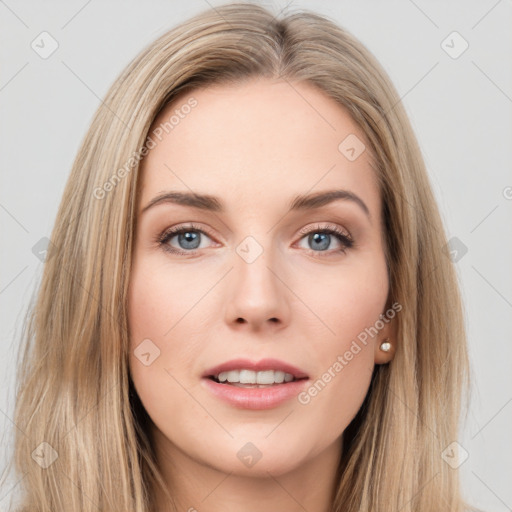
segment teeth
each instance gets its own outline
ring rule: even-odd
[[[241,370],[233,370],[225,372],[222,372],[215,377],[221,382],[249,384],[270,384],[288,382],[294,380],[293,375],[282,371],[267,370],[258,372],[250,370],[243,369]]]

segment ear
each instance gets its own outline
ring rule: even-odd
[[[397,346],[397,326],[396,315],[392,318],[387,317],[386,312],[391,308],[387,308],[383,314],[384,320],[384,327],[380,330],[378,334],[374,339],[374,360],[375,364],[385,364],[390,362],[394,357]],[[389,351],[385,351],[381,349],[381,345],[386,342],[389,343],[390,347]]]

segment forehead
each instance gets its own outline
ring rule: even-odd
[[[283,198],[330,188],[343,188],[365,197],[365,202],[374,204],[376,209],[379,199],[374,172],[369,163],[369,150],[366,146],[364,133],[344,108],[318,88],[306,82],[294,83],[258,78],[243,84],[215,85],[181,94],[159,114],[148,133],[155,144],[142,162],[142,180],[141,203],[145,204],[156,194],[170,190],[206,193],[224,198],[227,205],[252,205],[261,211],[263,201],[269,204],[283,203]]]

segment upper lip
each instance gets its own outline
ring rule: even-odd
[[[216,377],[222,372],[245,369],[255,371],[276,370],[291,374],[296,379],[308,378],[308,375],[303,371],[292,365],[277,359],[266,358],[256,362],[246,359],[234,359],[215,366],[205,371],[202,375],[202,377]]]

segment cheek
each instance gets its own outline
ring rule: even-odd
[[[214,276],[178,270],[147,258],[141,266],[133,268],[129,293],[130,356],[129,360],[130,374],[138,396],[156,428],[151,428],[151,433],[160,449],[166,449],[170,446],[179,446],[181,450],[198,460],[205,458],[205,453],[210,454],[209,465],[217,464],[223,458],[228,460],[227,471],[232,469],[228,466],[237,462],[236,453],[239,449],[238,440],[230,440],[236,446],[230,446],[225,433],[201,405],[206,399],[200,395],[199,379],[194,377],[199,371],[195,364],[204,347],[201,342],[205,332],[202,296],[211,288]],[[158,356],[149,365],[143,364],[137,354],[158,350]],[[149,346],[143,352],[137,348],[144,341]],[[222,458],[216,450],[223,446]]]
[[[339,269],[339,278],[328,280],[317,274],[315,279],[308,279],[308,287],[304,288],[302,297],[307,298],[312,310],[316,312],[324,324],[329,328],[326,335],[315,337],[315,356],[318,360],[320,369],[309,386],[298,398],[299,403],[316,418],[318,427],[323,429],[327,436],[333,437],[345,429],[359,409],[368,391],[374,367],[375,324],[384,310],[388,292],[387,270],[383,259],[375,258],[372,262]],[[320,425],[326,419],[327,423]]]
[[[164,346],[174,334],[181,323],[181,319],[187,322],[186,316],[192,307],[200,302],[201,298],[212,285],[213,277],[200,273],[170,265],[162,261],[162,256],[140,258],[140,263],[134,265],[131,277],[129,295],[129,306],[128,310],[131,340],[135,343],[149,337]]]
[[[130,349],[129,359],[130,371],[135,387],[145,407],[149,411],[158,401],[158,397],[154,390],[164,393],[170,379],[165,373],[166,363],[165,335],[172,327],[173,316],[171,314],[179,304],[169,279],[161,271],[149,271],[150,265],[134,265],[131,276],[128,301],[128,314]]]
[[[388,293],[387,279],[381,275],[369,271],[359,274],[353,273],[345,277],[338,286],[333,285],[331,308],[329,310],[329,314],[336,337],[344,340],[356,338],[367,329],[375,325],[379,317],[383,313]]]
[[[146,256],[133,264],[128,297],[128,314],[130,349],[130,370],[134,384],[141,399],[148,412],[162,403],[162,396],[175,396],[180,388],[178,382],[182,382],[197,371],[193,363],[197,358],[197,352],[201,350],[200,341],[204,330],[201,322],[205,315],[201,313],[201,299],[211,287],[214,276],[178,269],[163,262],[161,258]]]
[[[307,275],[306,280],[302,277],[295,282],[292,286],[313,315],[306,315],[321,328],[321,335],[317,338],[322,340],[322,348],[327,340],[331,349],[340,350],[344,349],[344,343],[348,343],[369,328],[375,325],[380,316],[384,311],[388,293],[388,285],[387,270],[384,258],[376,253],[370,257],[357,257],[357,261],[350,261],[338,268],[332,267],[314,272],[300,272],[302,276]],[[372,341],[372,337],[368,337],[368,341]]]

